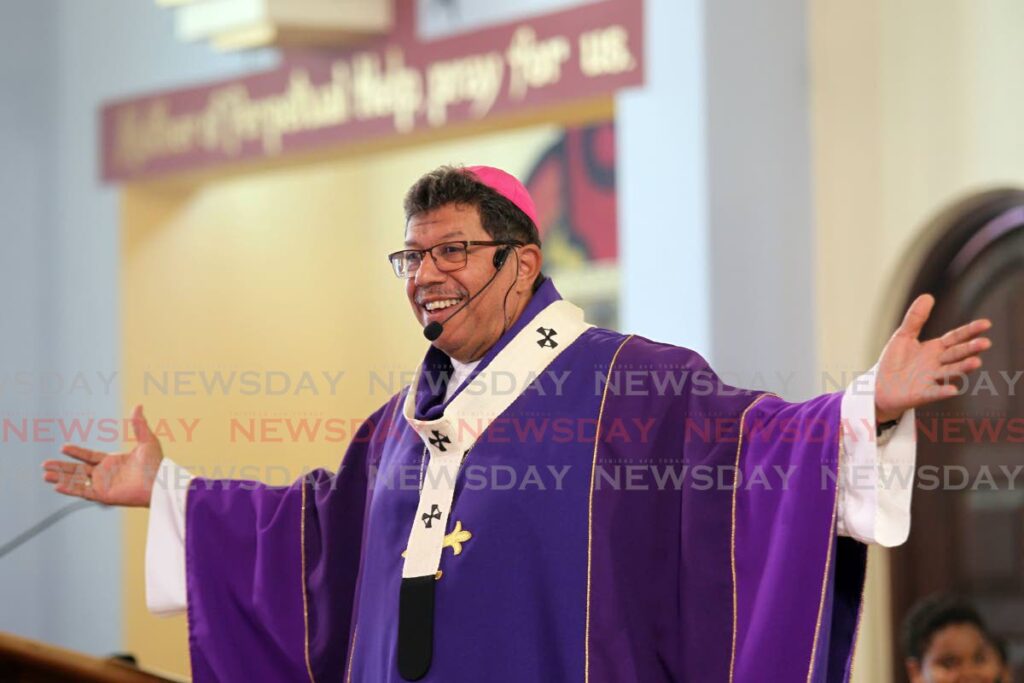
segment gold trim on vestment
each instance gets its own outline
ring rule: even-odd
[[[866,587],[869,554],[865,552],[865,560],[864,575],[862,582],[860,600],[858,607],[857,617],[850,657],[850,675],[849,680],[855,680],[854,675],[855,658],[858,643],[864,608],[864,595]],[[845,437],[840,438],[840,464],[845,458]],[[837,471],[841,474],[841,467],[837,465]]]
[[[188,533],[188,509],[189,493],[193,484],[197,481],[197,477],[193,477],[187,482],[184,499],[184,505],[185,525],[182,540],[182,544],[185,550],[186,594],[186,601],[185,605],[186,613],[187,631],[190,653],[190,662],[191,660],[191,640],[193,628],[193,601],[189,594],[189,583],[187,578],[190,570],[189,566]]]
[[[584,679],[585,683],[589,682],[589,654],[591,577],[593,510],[593,495],[601,424],[609,383],[607,380],[602,395],[596,427],[588,506],[587,571],[586,592],[585,633],[585,658]],[[619,353],[626,343],[634,336],[630,335],[620,343],[613,356],[609,365],[608,376],[609,380]]]
[[[301,479],[300,541],[301,563],[301,577],[303,608],[304,636],[304,655],[307,672],[311,683],[316,683],[311,664],[309,644],[308,603],[306,581],[306,560],[305,537],[306,497],[305,474]]]
[[[807,678],[807,683],[811,682],[814,670],[814,662],[817,648],[822,617],[827,590],[829,573],[832,561],[832,548],[835,543],[837,507],[838,505],[839,481],[838,477],[841,476],[842,457],[843,451],[842,429],[841,424],[838,430],[838,436],[836,472],[837,476],[833,504],[833,508],[829,530],[829,540],[824,571],[822,581],[818,612],[811,652]]]
[[[738,627],[738,606],[736,568],[736,514],[738,487],[738,481],[734,479],[731,506],[730,562],[732,590],[732,627],[728,683],[733,683]],[[735,477],[739,478],[741,452],[743,441],[745,419],[748,411],[764,398],[777,395],[769,393],[763,393],[758,396],[746,407],[741,415],[739,426],[739,433],[735,461]]]
[[[361,583],[361,577],[366,541],[365,536],[361,540],[361,557],[358,571],[353,589],[353,610],[352,619],[354,620],[353,631],[348,648],[348,655],[346,663],[346,683],[351,683],[355,648],[359,625],[357,605]],[[403,402],[403,398],[398,396],[391,414],[391,419],[387,426],[390,431],[396,425],[399,408]],[[405,386],[405,391],[413,391],[412,386]],[[372,492],[367,489],[366,496],[372,496]],[[341,472],[341,466],[339,466],[337,477]],[[344,464],[344,455],[340,464]],[[375,429],[381,425],[373,425]],[[364,527],[367,520],[363,519]]]
[[[358,632],[358,623],[354,629],[347,664],[346,683],[351,683],[351,679],[353,667],[353,658],[355,649],[356,639]]]

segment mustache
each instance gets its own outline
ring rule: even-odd
[[[439,289],[426,289],[417,291],[414,299],[416,303],[422,305],[427,299],[450,298],[456,298],[460,299],[468,296],[468,292],[460,290],[456,291],[447,291]]]

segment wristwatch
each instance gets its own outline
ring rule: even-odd
[[[884,432],[894,427],[898,424],[899,420],[890,420],[892,421],[881,422],[876,425],[876,438],[881,436]]]

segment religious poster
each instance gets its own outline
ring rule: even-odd
[[[618,260],[614,126],[612,121],[583,126],[566,127],[552,144],[543,149],[524,176],[524,181],[536,203],[541,223],[540,227],[547,267],[556,277],[562,292],[583,307],[589,320],[600,326],[615,328],[617,322]]]

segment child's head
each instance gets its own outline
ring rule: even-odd
[[[959,598],[948,596],[934,596],[918,602],[904,620],[904,648],[907,656],[906,663],[908,676],[913,683],[1002,683],[1005,670],[1004,656],[1000,652],[998,643],[988,631],[981,617],[975,608]]]

